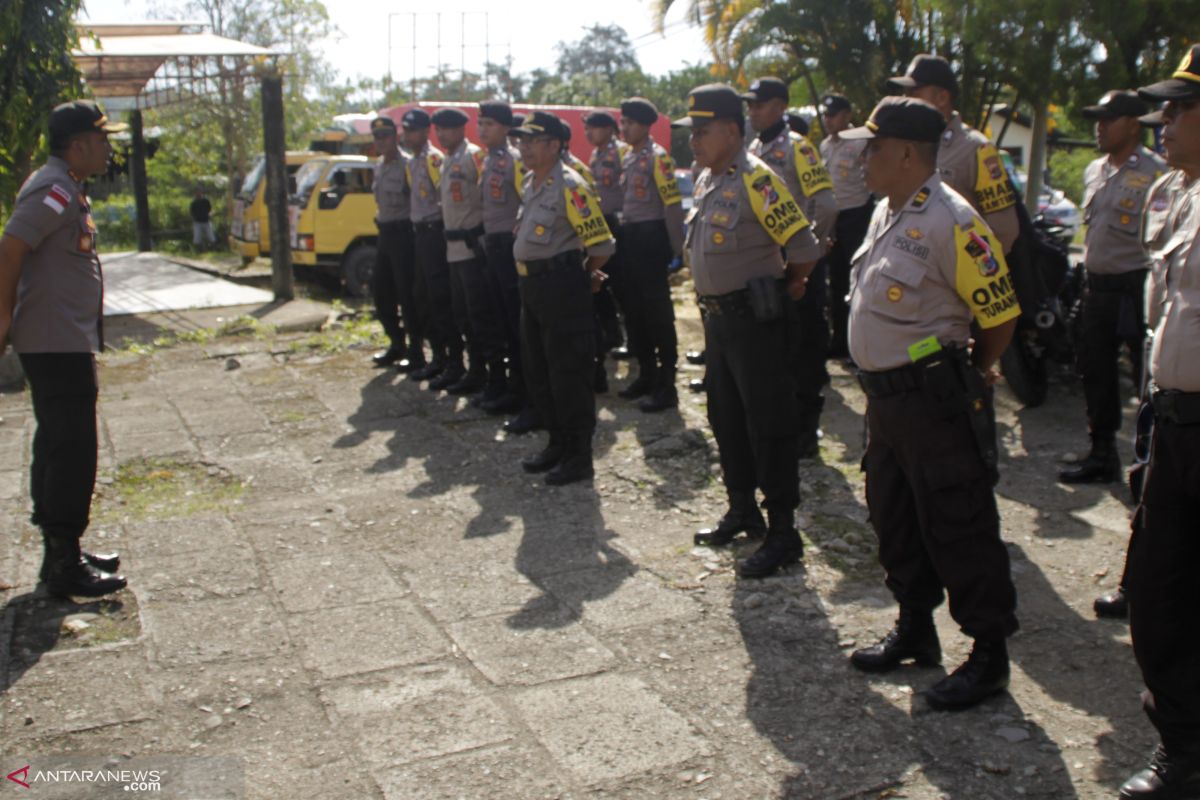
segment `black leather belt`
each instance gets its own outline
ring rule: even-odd
[[[419,233],[440,232],[444,227],[444,223],[441,221],[432,221],[430,222],[417,222],[413,223],[415,231]]]
[[[871,372],[860,370],[857,374],[858,380],[865,394],[870,398],[880,398],[917,390],[921,388],[920,374],[914,364],[890,370]]]
[[[621,222],[621,229],[628,231],[636,231],[643,230],[650,231],[665,227],[666,223],[665,219],[659,219],[655,220],[639,221],[634,222],[628,221]]]
[[[444,233],[447,241],[464,241],[473,246],[473,242],[484,236],[485,232],[483,225],[479,225],[471,229],[446,229]]]
[[[1088,272],[1086,276],[1087,288],[1092,291],[1103,292],[1127,292],[1136,291],[1145,284],[1147,270],[1135,270],[1130,272],[1115,274],[1097,274]]]
[[[516,262],[516,272],[521,277],[533,277],[566,268],[581,269],[583,264],[582,252],[578,251],[568,251],[556,255],[549,259],[529,260]]]
[[[411,230],[413,226],[411,220],[405,219],[400,220],[394,220],[382,222],[378,222],[377,226],[379,230],[398,230],[402,231]]]
[[[1179,425],[1189,425],[1200,424],[1200,392],[1186,392],[1171,390],[1154,390],[1151,396],[1151,400],[1155,413],[1155,418]]]
[[[697,295],[697,304],[707,315],[725,315],[752,316],[752,311],[748,290],[738,290],[727,294],[715,295]]]

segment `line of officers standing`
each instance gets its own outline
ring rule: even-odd
[[[763,541],[737,568],[743,578],[765,577],[803,558],[803,545],[794,522],[804,438],[815,435],[823,376],[824,284],[832,286],[833,354],[844,344],[867,398],[866,496],[887,584],[900,605],[896,625],[878,644],[853,652],[852,665],[871,673],[942,661],[933,612],[948,594],[951,616],[974,642],[969,659],[924,693],[931,708],[966,709],[1008,688],[1007,637],[1017,630],[1016,599],[993,488],[998,476],[992,386],[1021,311],[1006,258],[1020,234],[1019,202],[994,146],[956,113],[957,77],[944,58],[921,54],[890,84],[902,94],[882,99],[863,126],[850,128],[850,104],[835,94],[821,100],[827,136],[820,151],[786,124],[787,85],[762,77],[744,95],[721,83],[694,88],[679,127],[688,128],[699,173],[683,239],[672,162],[647,133],[658,112],[640,97],[622,103],[621,143],[612,117],[599,111],[586,119],[595,152],[589,170],[568,155],[569,128],[552,115],[537,111],[517,126],[505,103],[480,103],[481,150],[463,140],[466,116],[454,110],[408,112],[402,123],[411,157],[396,149],[391,120],[374,122],[384,151],[378,184],[381,228],[407,229],[400,214],[407,209],[415,235],[411,258],[381,254],[380,284],[394,275],[394,302],[381,285],[380,313],[394,346],[378,358],[454,393],[482,390],[479,405],[514,410],[525,403],[550,435],[545,449],[522,463],[554,485],[590,478],[595,384],[605,345],[595,299],[611,275],[639,372],[625,396],[643,396],[646,412],[675,405],[676,346],[666,269],[676,254],[690,267],[704,323],[708,413],[719,451],[729,507],[717,525],[694,535],[697,544],[723,547],[743,535]],[[1149,766],[1121,787],[1122,798],[1183,798],[1200,794],[1200,639],[1191,628],[1200,599],[1197,518],[1200,490],[1200,251],[1195,250],[1200,162],[1200,49],[1197,45],[1169,80],[1138,90],[1141,98],[1166,103],[1146,124],[1163,124],[1169,172],[1152,185],[1147,206],[1127,203],[1115,222],[1137,235],[1136,216],[1150,252],[1149,323],[1155,326],[1149,395],[1157,417],[1126,579],[1135,649],[1147,683],[1146,709],[1163,740]],[[427,144],[430,122],[447,152],[444,156]],[[427,364],[421,342],[427,336],[434,354]],[[1110,93],[1100,106],[1125,107]],[[747,116],[757,135],[747,144]],[[461,364],[465,340],[471,369]]]

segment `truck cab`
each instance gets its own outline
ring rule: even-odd
[[[269,218],[266,197],[266,159],[261,153],[256,159],[234,200],[230,229],[229,243],[231,249],[242,257],[245,264],[260,256],[270,256],[270,239]],[[289,180],[288,195],[294,194],[294,177],[302,165],[324,154],[313,151],[288,151],[284,157]]]
[[[377,230],[375,223],[377,208],[373,192],[374,162],[364,156],[323,156],[306,162],[296,174],[296,190],[290,202],[292,263],[309,267],[338,276],[348,294],[358,297],[370,296],[372,275],[376,256]]]

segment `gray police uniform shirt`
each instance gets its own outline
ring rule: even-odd
[[[623,188],[622,223],[632,223],[665,220],[673,253],[679,254],[682,248],[683,230],[682,198],[674,173],[674,162],[662,147],[649,137],[639,148],[630,147],[622,160],[620,180]]]
[[[428,143],[412,155],[408,162],[408,179],[411,192],[411,218],[414,223],[442,222],[441,194],[439,189],[444,156],[440,150]]]
[[[514,258],[519,262],[549,259],[561,253],[585,250],[588,256],[611,256],[615,251],[615,241],[604,220],[596,196],[583,177],[557,160],[544,180],[537,184],[532,172],[527,174],[523,193],[524,201],[519,213],[514,245]]]
[[[823,241],[832,235],[837,212],[837,204],[830,176],[818,151],[807,138],[789,129],[785,124],[782,131],[771,141],[765,142],[756,137],[748,147],[750,154],[760,158],[778,175],[784,179],[793,197],[799,204],[812,225],[817,238]]]
[[[940,345],[967,346],[973,320],[985,329],[1001,325],[1019,316],[1020,309],[1004,257],[995,235],[965,199],[933,174],[900,210],[893,212],[885,198],[877,204],[865,240],[852,259],[848,338],[849,350],[858,367],[870,372],[894,369],[910,364],[921,350],[915,346],[932,338]]]
[[[1139,237],[1142,212],[1149,189],[1165,168],[1164,162],[1144,147],[1138,147],[1123,164],[1115,168],[1106,155],[1091,162],[1084,172],[1084,220],[1087,225],[1084,262],[1088,272],[1096,274],[1116,274],[1148,269],[1150,264]]]
[[[10,334],[13,349],[19,353],[95,353],[100,351],[103,292],[103,278],[97,250],[96,229],[82,182],[76,179],[64,160],[51,156],[45,165],[30,176],[22,186],[4,232],[22,241],[31,248],[23,262],[18,282],[16,302]]]
[[[483,223],[486,234],[513,234],[522,198],[524,171],[517,149],[505,145],[488,151],[483,164]]]
[[[783,278],[785,267],[780,248],[785,248],[788,263],[809,263],[821,257],[822,249],[808,220],[780,177],[762,160],[743,150],[728,169],[718,176],[705,168],[696,182],[693,210],[689,213],[686,252],[697,294],[703,296],[722,295],[745,289],[748,282],[759,277]]]
[[[1181,171],[1176,170],[1166,175],[1152,188],[1147,206],[1145,235],[1149,245],[1152,266],[1147,294],[1147,322],[1155,330],[1150,361],[1151,376],[1157,388],[1200,393],[1200,251],[1196,241],[1200,225],[1200,179],[1189,181]]]
[[[622,160],[630,148],[614,136],[604,147],[594,148],[590,160],[590,167],[600,201],[602,212],[606,215],[618,214],[623,210],[624,190],[621,180],[622,172]]]
[[[964,124],[958,112],[954,112],[939,143],[937,167],[944,182],[966,199],[984,218],[1003,244],[1003,249],[1008,252],[1019,235],[1019,223],[1015,206],[1018,200],[1012,188],[997,149],[982,133]]]
[[[483,212],[481,182],[484,153],[478,146],[464,139],[451,153],[447,154],[443,165],[440,185],[443,220],[447,231],[468,231],[482,226]],[[447,239],[447,262],[454,263],[472,259],[476,256],[466,241]]]
[[[824,138],[820,144],[820,151],[832,181],[838,212],[860,207],[869,202],[872,196],[866,186],[862,158],[867,143],[866,139],[846,140],[835,134]]]
[[[373,189],[377,207],[376,224],[382,224],[411,220],[411,200],[407,174],[408,172],[407,157],[398,147],[396,158],[388,163],[382,156],[377,160],[373,182]]]

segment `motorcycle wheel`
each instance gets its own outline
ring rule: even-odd
[[[1043,357],[1034,352],[1026,338],[1018,331],[1011,343],[1000,359],[1000,369],[1009,387],[1015,396],[1028,408],[1039,406],[1045,401],[1048,390],[1047,368]]]

